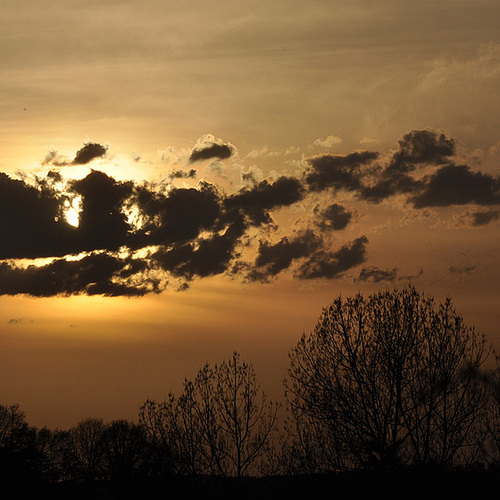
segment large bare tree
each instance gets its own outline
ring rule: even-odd
[[[340,297],[324,309],[314,331],[303,335],[290,354],[291,364],[286,382],[288,403],[292,417],[289,426],[291,438],[286,450],[300,461],[314,460],[313,467],[317,470],[333,470],[364,467],[395,467],[403,465],[428,464],[452,466],[473,458],[481,443],[480,423],[486,402],[486,392],[478,374],[488,356],[489,350],[484,337],[465,325],[460,316],[455,312],[449,298],[437,307],[433,298],[425,296],[412,287],[377,293],[366,298],[360,294],[344,299]]]

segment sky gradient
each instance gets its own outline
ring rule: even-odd
[[[449,295],[459,313],[500,349],[499,315],[500,199],[500,65],[499,4],[495,1],[317,1],[230,2],[127,0],[0,2],[0,335],[1,351],[0,404],[19,403],[32,425],[66,428],[89,416],[136,419],[139,406],[149,397],[162,400],[205,364],[222,362],[235,350],[254,364],[263,389],[273,398],[282,398],[288,353],[303,332],[313,328],[323,308],[340,295],[411,285],[441,301]]]

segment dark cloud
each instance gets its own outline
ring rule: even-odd
[[[131,276],[144,270],[146,263],[136,260],[100,253],[98,254],[91,254],[78,260],[57,259],[49,264],[39,266],[31,265],[25,268],[6,262],[0,262],[0,295],[13,295],[24,294],[39,297],[44,297],[60,295],[66,296],[83,294],[92,295],[104,295],[108,296],[121,295],[139,296],[154,291],[154,284],[146,279],[142,279],[139,287],[130,280]]]
[[[52,170],[47,173],[46,180],[50,183],[54,183],[63,182],[64,180],[63,176],[58,171]]]
[[[230,158],[233,153],[233,149],[229,145],[225,144],[220,144],[214,143],[201,148],[194,148],[190,155],[189,160],[192,162],[205,160],[213,158],[224,159]]]
[[[136,187],[134,201],[142,216],[142,227],[131,236],[131,244],[135,247],[160,244],[167,245],[194,239],[199,235],[200,231],[210,229],[218,224],[221,213],[221,195],[214,185],[202,181],[197,188],[174,188],[167,192],[158,191],[147,185]]]
[[[310,166],[305,173],[305,181],[311,191],[320,191],[329,188],[341,189],[351,191],[358,191],[362,186],[361,182],[363,175],[360,167],[378,158],[379,153],[364,151],[366,152],[357,152],[342,156],[340,155],[326,155],[314,158],[309,161]]]
[[[400,150],[394,154],[391,162],[382,174],[380,182],[373,188],[364,190],[363,195],[367,200],[371,196],[372,202],[394,194],[405,193],[416,208],[433,207],[471,204],[486,205],[500,204],[500,178],[478,172],[474,172],[466,165],[457,165],[451,160],[456,151],[455,140],[446,137],[443,133],[427,130],[418,130],[405,135],[399,142]],[[422,165],[427,166],[438,166],[437,171],[418,180],[407,174]]]
[[[57,151],[53,150],[51,150],[45,157],[42,163],[44,165],[52,165],[56,167],[60,167],[69,165],[71,163],[69,159],[64,156],[60,155]]]
[[[319,206],[315,207],[314,213],[319,216],[319,219],[316,224],[323,230],[340,230],[345,229],[351,220],[353,215],[351,212],[347,211],[345,207],[336,203],[334,203],[329,205],[325,210],[321,210]]]
[[[241,233],[236,224],[227,229],[223,234],[214,234],[206,238],[199,238],[193,242],[188,242],[171,246],[162,248],[152,256],[155,261],[164,270],[175,276],[189,280],[195,277],[204,277],[226,273],[230,266],[231,261],[236,255],[236,247],[241,235]]]
[[[490,223],[497,220],[500,216],[500,209],[491,209],[493,210],[479,211],[474,212],[471,214],[472,226],[482,226]]]
[[[397,268],[382,270],[375,266],[369,266],[363,268],[360,272],[357,280],[365,282],[370,281],[376,283],[384,281],[394,281],[397,277]]]
[[[259,181],[260,172],[257,172],[254,168],[250,168],[249,171],[241,173],[241,177],[242,181],[249,182],[247,183],[257,184]]]
[[[420,183],[408,174],[404,169],[394,168],[391,165],[376,176],[376,180],[373,184],[369,181],[361,186],[358,193],[360,199],[374,203],[378,203],[390,197],[400,194],[409,194],[413,193],[419,189]]]
[[[367,201],[378,203],[392,196],[400,194],[413,194],[421,189],[421,183],[410,175],[420,166],[439,165],[447,161],[455,152],[455,141],[446,137],[444,134],[429,130],[414,130],[404,136],[399,142],[399,149],[393,155],[386,167],[369,172],[359,189],[359,197]]]
[[[78,250],[92,250],[99,249],[116,250],[126,243],[126,239],[130,228],[123,210],[124,201],[132,195],[133,189],[133,182],[118,182],[104,173],[99,171],[92,170],[85,178],[71,183],[71,190],[82,197],[82,209],[80,213],[78,232]]]
[[[240,211],[248,217],[253,224],[257,225],[269,223],[271,222],[269,211],[279,208],[289,206],[303,199],[305,191],[299,179],[292,177],[283,176],[272,182],[264,180],[252,187],[242,189],[240,192],[226,198],[225,203],[226,210],[231,211]]]
[[[173,170],[173,171],[169,173],[169,178],[172,179],[183,179],[189,178],[193,179],[196,178],[197,174],[197,170],[195,169],[191,169],[187,171],[185,170]]]
[[[365,236],[361,236],[348,245],[344,245],[338,250],[334,251],[330,251],[326,249],[319,250],[309,257],[300,267],[295,275],[298,279],[309,279],[326,278],[331,279],[339,277],[349,270],[365,262],[366,258],[366,247],[369,241]]]
[[[93,170],[82,179],[65,181],[57,170],[50,170],[44,178],[16,180],[0,172],[0,294],[44,296],[77,294],[138,295],[160,292],[169,282],[169,276],[182,283],[181,289],[197,278],[225,274],[252,281],[268,281],[289,270],[296,279],[335,279],[366,262],[368,239],[363,235],[346,244],[332,245],[329,238],[350,224],[356,212],[340,204],[336,198],[340,190],[349,193],[351,204],[358,200],[377,203],[396,195],[404,196],[410,208],[440,207],[469,205],[469,221],[475,227],[491,223],[500,217],[500,178],[454,163],[455,142],[441,133],[426,130],[411,132],[402,137],[395,152],[388,155],[366,151],[343,155],[324,155],[307,160],[307,167],[301,176],[284,175],[273,180],[251,178],[252,183],[230,194],[203,179],[191,188],[145,182],[119,181],[101,171]],[[277,210],[287,207],[307,207],[310,201],[315,205],[314,218],[306,224],[301,217],[291,234],[278,224]],[[211,136],[205,136],[205,144],[194,151],[194,160],[228,157],[234,151],[230,146],[217,144]],[[410,279],[397,276],[397,270],[365,265],[356,280],[377,282]],[[76,155],[75,164],[84,164],[106,154],[107,149],[97,143],[87,143]],[[79,224],[76,228],[66,220],[65,213],[68,203],[80,202]],[[170,178],[196,178],[196,169],[171,171]],[[62,165],[62,160],[55,152],[46,158],[47,164]],[[31,259],[31,265],[21,265],[20,259]],[[53,259],[40,265],[37,258]]]
[[[97,158],[102,157],[107,153],[107,147],[95,142],[84,143],[86,144],[79,150],[78,150],[72,163],[74,165],[84,165],[89,163],[93,160]]]
[[[87,142],[77,152],[73,160],[69,160],[67,157],[60,154],[55,150],[51,150],[45,157],[42,163],[44,165],[52,165],[56,167],[62,167],[72,165],[85,165],[97,158],[104,157],[109,149],[105,146],[96,142]]]
[[[277,244],[272,244],[266,241],[261,241],[259,246],[254,268],[248,273],[248,278],[252,281],[267,281],[269,278],[274,277],[283,270],[288,269],[294,260],[306,257],[324,245],[322,239],[309,230],[298,233],[293,238],[283,237]]]
[[[471,204],[482,205],[500,205],[500,181],[499,177],[472,170],[466,165],[457,165],[452,161],[456,151],[455,141],[447,137],[442,133],[430,130],[415,130],[405,135],[399,142],[399,149],[390,157],[386,163],[373,161],[382,155],[370,151],[341,156],[324,155],[309,160],[309,167],[305,172],[305,182],[311,191],[320,191],[331,188],[353,192],[360,200],[377,203],[397,195],[405,195],[415,208],[440,207]],[[415,176],[415,171],[425,167],[435,169],[431,174]]]
[[[424,270],[421,268],[419,268],[416,274],[411,274],[400,276],[398,277],[398,281],[408,281],[410,282],[419,278],[424,274]]]
[[[431,164],[436,165],[444,163],[448,161],[450,157],[454,155],[456,150],[456,145],[453,139],[446,137],[444,133],[431,130],[414,130],[409,133],[404,135],[402,139],[398,141],[399,145],[399,150],[394,154],[390,168],[411,169],[414,164]]]
[[[478,172],[474,172],[466,165],[448,164],[438,169],[435,174],[425,177],[420,183],[420,192],[410,198],[415,208],[434,207],[441,207],[455,205],[475,204],[480,205],[495,205],[500,204],[500,178]]]
[[[17,258],[33,258],[55,256],[60,256],[73,252],[74,248],[72,241],[75,233],[74,228],[64,220],[62,204],[64,199],[46,185],[42,187],[31,186],[23,181],[12,179],[4,173],[0,173],[0,259]]]

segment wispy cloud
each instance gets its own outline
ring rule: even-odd
[[[342,138],[338,136],[334,135],[330,135],[323,139],[316,139],[312,145],[324,148],[331,148],[341,143],[342,143]]]

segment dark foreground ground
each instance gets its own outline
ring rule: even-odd
[[[52,484],[17,484],[9,496],[13,498],[45,498],[49,500],[126,500],[130,499],[161,500],[187,500],[191,499],[216,500],[234,499],[249,500],[275,500],[372,499],[418,498],[423,500],[438,499],[454,499],[463,500],[481,498],[498,498],[500,494],[500,473],[488,471],[464,472],[408,471],[395,473],[370,471],[335,475],[247,478],[240,482],[227,480],[223,482],[212,479],[195,480],[185,477],[153,478],[137,480],[125,480],[121,482],[103,482],[81,483],[72,482]]]

